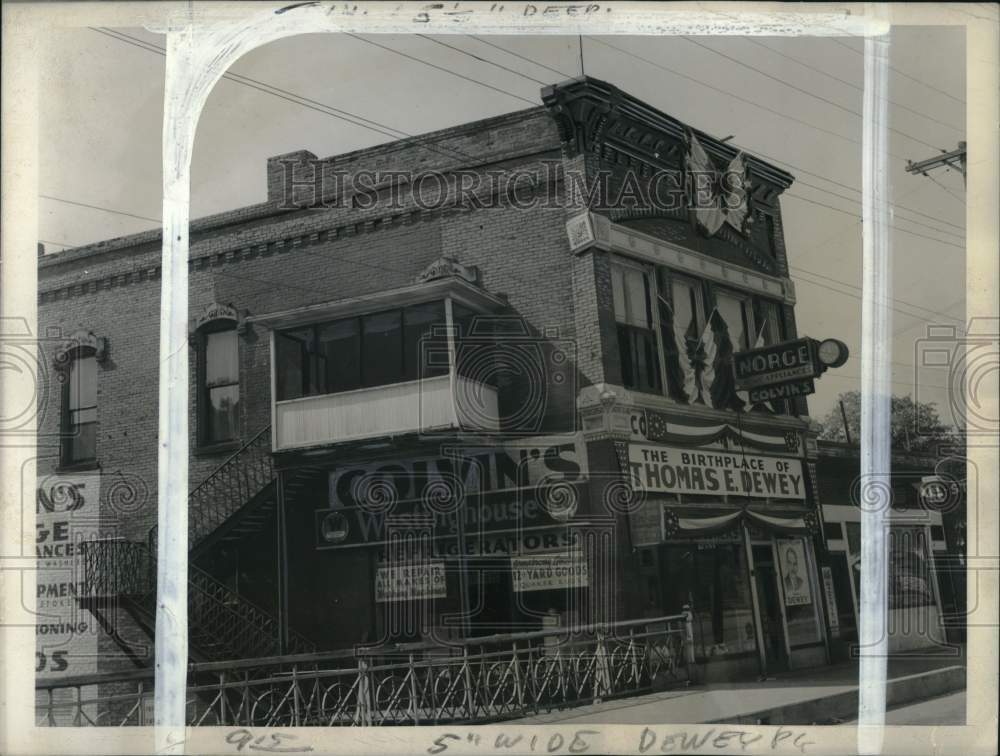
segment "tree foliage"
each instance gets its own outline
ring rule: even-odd
[[[934,403],[914,402],[910,396],[900,397],[893,396],[891,402],[891,437],[893,450],[919,452],[936,450],[940,444],[956,440],[956,435],[952,428],[941,421]],[[841,393],[838,400],[843,404],[852,443],[859,443],[861,426],[861,396],[859,390]],[[847,442],[840,405],[836,404],[821,422],[822,428],[819,439]]]

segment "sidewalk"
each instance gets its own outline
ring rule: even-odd
[[[857,716],[858,662],[852,661],[825,667],[789,672],[764,681],[724,683],[675,689],[626,699],[616,699],[582,707],[551,712],[521,719],[518,723],[550,724],[559,722],[614,724],[705,723],[781,724],[832,723]],[[887,675],[887,706],[895,706],[965,689],[965,656],[947,656],[900,658],[890,658]]]

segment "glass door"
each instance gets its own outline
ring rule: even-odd
[[[753,559],[762,630],[761,641],[764,645],[767,662],[767,673],[788,670],[788,661],[784,635],[784,622],[782,613],[781,600],[777,582],[778,578],[771,545],[753,545]]]

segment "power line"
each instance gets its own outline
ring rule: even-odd
[[[560,75],[566,78],[571,78],[571,74],[566,73],[558,69],[548,66],[509,49],[496,44],[476,35],[465,35],[479,42],[504,52],[539,67]]]
[[[862,296],[854,293],[837,289],[823,283],[806,278],[800,277],[796,280],[806,283],[825,289],[832,292],[853,298],[859,301],[863,301]],[[889,305],[889,308],[903,315],[923,322],[927,322],[927,316],[908,312],[897,307]],[[898,301],[891,298],[890,301]],[[954,317],[949,319],[956,320]]]
[[[769,79],[800,93],[821,101],[859,118],[863,118],[863,114],[820,95],[808,91],[785,80],[737,59],[729,55],[684,35],[683,40],[715,54],[723,58],[739,65],[743,68],[751,70]],[[887,127],[887,130],[933,149],[938,149],[938,147],[908,133],[892,127]]]
[[[470,52],[425,35],[421,34],[416,34],[415,36],[452,50],[487,64],[501,69],[544,86],[547,82],[540,80],[518,71],[494,62],[474,54]]]
[[[385,50],[430,67],[444,72],[461,79],[480,85],[497,92],[522,101],[534,106],[538,103],[506,90],[485,83],[422,59],[408,54],[386,45],[381,44],[352,33],[344,32],[345,35],[365,43]]]
[[[789,266],[794,270],[854,289],[863,293],[863,287],[858,286],[845,281],[797,266]],[[961,319],[947,315],[945,313],[921,306],[903,299],[894,297],[890,297],[891,300],[905,305],[949,320],[953,320],[962,323]]]
[[[829,209],[837,212],[855,217],[859,217],[857,213],[850,212],[824,203],[787,192],[785,192],[782,196],[796,199]],[[890,224],[888,227],[900,232],[915,236],[960,249],[965,251],[965,246],[956,244],[898,227]]]
[[[123,211],[116,210],[100,206],[48,195],[42,194],[38,194],[40,198],[76,206],[92,209],[142,220],[149,221],[159,224],[161,222],[159,218],[153,218]]]
[[[964,236],[922,222],[907,218],[901,217],[897,217],[897,221],[904,221],[962,241],[966,240]],[[843,200],[854,203],[859,204],[861,200],[845,196],[803,181],[799,180],[795,183],[805,186]]]
[[[782,52],[758,40],[748,37],[743,37],[744,41],[767,50],[773,54],[791,61],[798,65],[827,77],[863,93],[864,88],[850,81],[836,76],[816,66],[810,64],[800,59]],[[893,106],[960,133],[965,133],[965,129],[935,118],[925,113],[888,98],[884,98],[884,101]]]
[[[473,158],[452,148],[437,148],[426,143],[429,137],[419,137],[396,128],[348,111],[343,110],[289,91],[256,79],[231,72],[227,72],[221,77],[278,98],[365,129],[379,133],[394,140],[407,141],[411,144],[419,146],[447,157],[459,156],[466,160]],[[90,27],[93,30],[117,40],[165,57],[165,49],[156,45],[114,30]],[[401,140],[400,135],[407,139]]]
[[[933,86],[910,75],[889,64],[888,68],[901,76],[950,98],[962,104],[965,104],[965,100],[958,98],[946,91]],[[832,42],[858,55],[864,56],[864,52],[857,49],[835,38],[827,38]]]

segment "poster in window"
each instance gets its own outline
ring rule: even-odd
[[[798,539],[778,540],[779,562],[786,606],[794,606],[807,605],[811,603],[811,596],[808,578],[808,566],[803,542]]]

